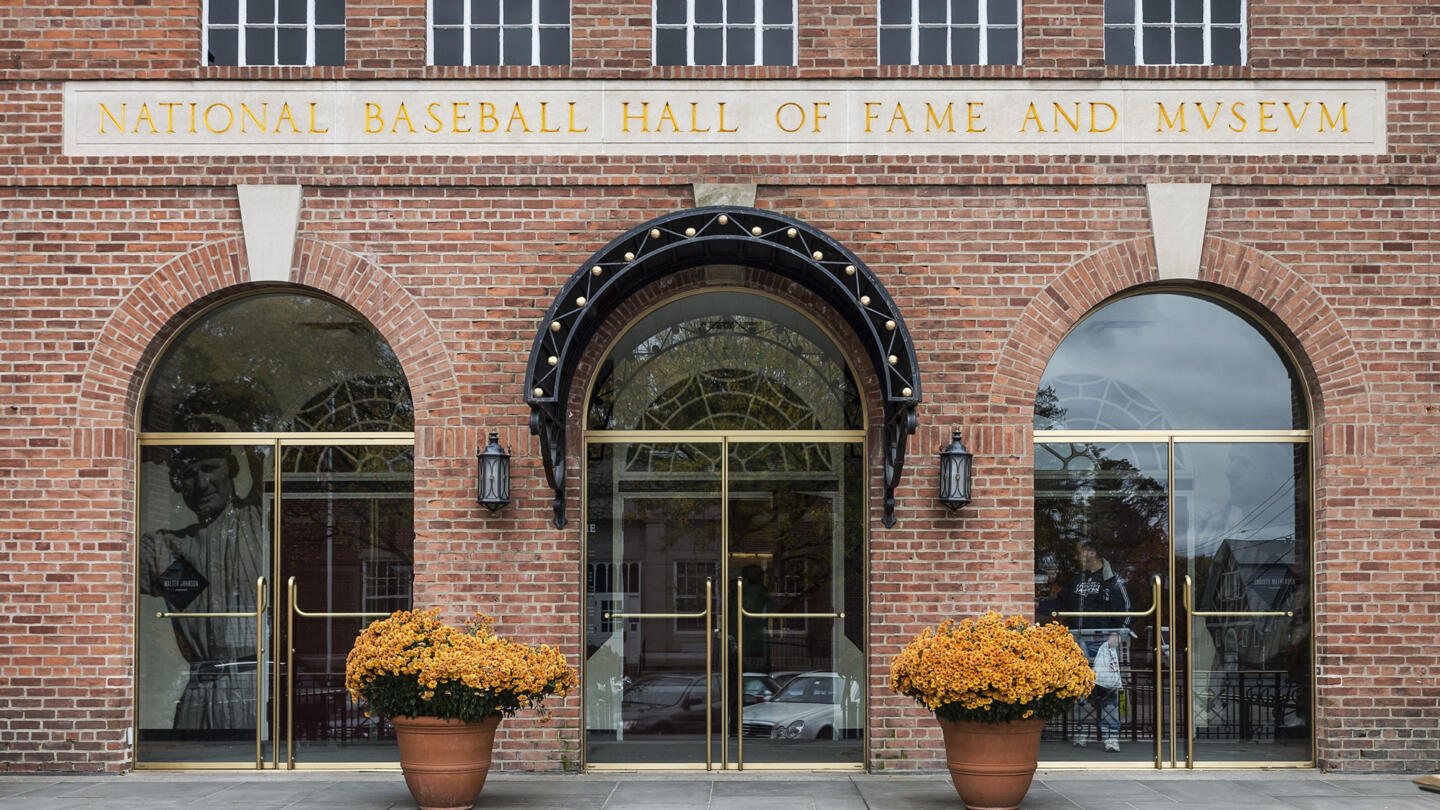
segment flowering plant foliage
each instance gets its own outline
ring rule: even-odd
[[[543,701],[551,695],[562,696],[577,685],[577,677],[560,652],[546,645],[532,646],[511,642],[497,636],[490,630],[491,619],[479,613],[463,630],[444,625],[438,618],[438,608],[422,611],[399,611],[366,627],[357,637],[346,662],[346,686],[354,702],[369,701],[370,709],[386,716],[428,716],[476,723],[494,715],[509,716],[526,707],[543,709]]]
[[[1065,627],[1056,622],[1036,626],[1019,616],[1006,617],[991,611],[978,619],[964,619],[958,624],[948,621],[936,628],[928,628],[906,646],[892,663],[890,685],[895,692],[912,697],[944,720],[998,723],[1034,717],[1052,718],[1063,714],[1071,705],[1091,694],[1095,676],[1084,654]]]

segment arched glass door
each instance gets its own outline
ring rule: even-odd
[[[864,428],[854,377],[831,340],[813,322],[784,304],[747,291],[714,291],[671,300],[631,325],[604,361],[588,403],[585,464],[586,658],[584,673],[586,765],[635,768],[862,767],[864,750]]]
[[[294,767],[296,763],[392,761],[394,734],[382,718],[368,718],[344,691],[344,660],[361,625],[411,603],[413,547],[413,410],[406,378],[388,344],[362,317],[328,300],[289,293],[244,297],[207,311],[178,334],[158,361],[142,401],[139,442],[136,757],[137,767]]]
[[[1175,766],[1309,765],[1313,762],[1312,717],[1310,434],[1307,400],[1300,378],[1274,339],[1235,311],[1208,298],[1176,293],[1149,293],[1116,300],[1086,317],[1061,344],[1042,377],[1035,408],[1035,566],[1037,619],[1063,619],[1091,659],[1118,666],[1097,668],[1097,693],[1068,717],[1048,725],[1041,758],[1053,762]]]

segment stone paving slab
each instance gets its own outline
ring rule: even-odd
[[[770,810],[960,810],[960,802],[946,773],[870,774],[604,772],[596,775],[492,773],[476,810]],[[1113,771],[1039,771],[1021,810],[1419,810],[1440,810],[1440,796],[1419,790],[1409,775],[1343,775],[1306,771]],[[415,807],[399,773],[392,771],[348,772],[145,772],[106,776],[0,775],[0,810],[167,810],[173,808],[272,810],[408,810]]]

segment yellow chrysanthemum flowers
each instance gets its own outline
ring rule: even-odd
[[[1006,617],[992,611],[979,618],[950,622],[923,631],[892,661],[890,685],[894,691],[909,696],[947,720],[1001,722],[1038,716],[1049,718],[1060,715],[1072,704],[1090,694],[1094,684],[1094,672],[1067,629],[1055,621],[1038,627],[1019,616]]]
[[[495,635],[490,628],[491,618],[479,614],[464,631],[445,625],[438,619],[438,608],[424,611],[398,611],[360,631],[346,662],[346,686],[355,702],[368,701],[372,710],[387,716],[433,716],[476,722],[497,714],[508,716],[527,706],[543,709],[543,700],[552,695],[563,696],[578,683],[576,674],[558,651],[546,645],[532,646],[510,642]]]

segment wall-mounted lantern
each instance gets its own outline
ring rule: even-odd
[[[973,456],[962,443],[959,430],[954,430],[952,436],[952,442],[940,454],[939,500],[952,511],[958,510],[971,502],[971,475]]]
[[[510,502],[510,454],[499,444],[497,432],[493,431],[489,435],[489,441],[482,451],[477,452],[478,502],[494,513],[505,506]]]

